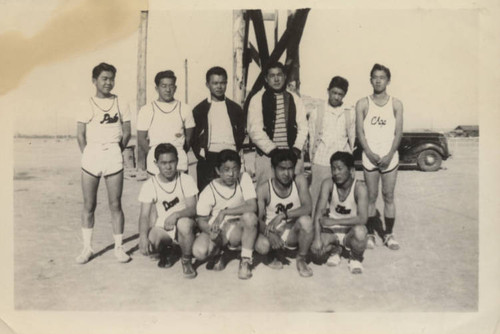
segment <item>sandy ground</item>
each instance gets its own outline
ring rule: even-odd
[[[159,269],[154,261],[137,252],[139,204],[137,198],[141,183],[134,180],[125,180],[123,204],[126,219],[125,230],[125,249],[131,252],[133,259],[129,264],[116,263],[112,250],[113,242],[104,183],[99,188],[94,239],[94,248],[100,255],[84,266],[73,262],[81,249],[80,214],[82,203],[79,162],[80,154],[75,139],[16,139],[14,144],[15,174],[14,186],[15,308],[21,310],[64,310],[211,311],[306,311],[331,312],[386,311],[476,311],[478,304],[478,142],[473,140],[455,139],[449,142],[453,155],[439,172],[400,171],[396,190],[397,216],[395,231],[402,247],[396,253],[382,246],[365,252],[364,271],[362,275],[351,275],[344,260],[338,269],[311,264],[314,274],[313,278],[303,279],[296,272],[294,260],[282,271],[274,271],[261,264],[256,267],[252,280],[242,281],[237,278],[238,260],[231,261],[224,272],[207,271],[204,264],[198,268],[198,277],[193,280],[183,280],[179,261],[168,270]]]

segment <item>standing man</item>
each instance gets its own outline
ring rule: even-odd
[[[368,188],[369,204],[369,215],[367,226],[369,235],[368,248],[373,248],[375,244],[375,231],[382,237],[385,245],[392,250],[399,250],[399,245],[393,236],[393,230],[396,210],[394,200],[394,192],[399,162],[398,148],[402,137],[403,125],[403,105],[401,101],[388,95],[386,91],[387,86],[390,82],[391,74],[389,68],[379,64],[374,64],[370,74],[370,81],[373,88],[373,94],[358,101],[356,105],[356,128],[359,141],[363,149],[362,160],[365,180]],[[383,229],[381,220],[376,216],[376,202],[379,190],[379,182],[382,178],[382,193],[384,204],[385,230]]]
[[[333,266],[339,265],[341,260],[340,256],[344,247],[348,250],[349,262],[349,268],[352,274],[360,274],[363,270],[362,261],[367,242],[367,231],[365,226],[368,213],[368,197],[365,182],[354,179],[354,160],[352,154],[345,152],[336,152],[330,158],[332,178],[328,178],[323,181],[314,217],[315,235],[311,250],[317,256],[329,255],[326,265]]]
[[[121,205],[121,200],[123,184],[123,159],[122,152],[130,138],[131,130],[129,109],[120,107],[117,96],[111,93],[115,83],[116,67],[102,62],[94,68],[92,74],[92,81],[96,88],[96,95],[90,98],[87,105],[79,111],[77,122],[77,139],[82,154],[81,169],[82,167],[81,177],[84,205],[82,216],[83,252],[75,259],[78,264],[86,264],[94,254],[91,244],[94,224],[94,214],[97,203],[97,193],[100,177],[104,177],[107,191],[115,244],[114,253],[119,262],[127,262],[131,259],[123,250],[122,244],[124,225],[124,216]]]
[[[270,160],[270,153],[275,149],[292,149],[299,160],[307,135],[308,127],[305,110],[301,99],[296,95],[285,90],[286,77],[283,64],[277,62],[270,65],[265,76],[266,86],[251,98],[248,111],[248,132],[251,139],[258,149],[255,160],[255,170],[258,184],[266,181],[273,176],[273,172]],[[301,159],[296,167],[296,174],[303,173],[303,163]]]
[[[200,194],[197,206],[198,226],[201,232],[197,237],[193,246],[193,254],[200,262],[208,258],[214,263],[213,270],[220,271],[225,268],[225,260],[222,248],[227,247],[234,250],[241,246],[241,257],[238,275],[239,279],[248,279],[252,277],[251,271],[254,246],[258,231],[257,226],[258,221],[256,213],[257,209],[256,193],[250,176],[246,173],[240,173],[241,165],[241,159],[236,151],[224,150],[218,154],[216,168],[218,177],[209,183]]]
[[[227,84],[227,73],[223,67],[211,67],[206,74],[206,85],[210,93],[209,97],[198,104],[193,110],[193,115],[195,123],[194,133],[192,143],[193,151],[198,160],[197,167],[197,180],[200,191],[216,177],[215,168],[218,153],[225,149],[229,149],[239,152],[243,143],[245,136],[245,116],[241,107],[236,103],[224,96],[225,95]]]
[[[194,231],[196,211],[196,197],[198,190],[193,178],[186,174],[177,172],[178,156],[177,148],[170,144],[159,144],[154,151],[155,163],[160,173],[149,178],[142,186],[139,196],[141,207],[139,223],[139,247],[142,254],[148,255],[150,247],[160,255],[159,267],[168,268],[172,266],[169,256],[169,252],[174,242],[179,242],[182,253],[182,261],[183,273],[185,278],[196,278],[196,272],[192,266],[192,247],[194,240]],[[150,213],[155,203],[157,218],[150,229]]]
[[[187,153],[189,149],[193,131],[195,125],[190,106],[174,98],[176,87],[176,77],[173,71],[168,70],[158,73],[155,77],[156,90],[158,93],[158,99],[142,107],[139,113],[137,123],[137,128],[138,148],[142,153],[138,154],[139,176],[138,180],[145,180],[145,162],[143,158],[147,155],[146,161],[147,171],[150,175],[157,175],[159,172],[154,162],[154,151],[157,145],[161,143],[169,143],[175,146],[178,152],[178,171],[187,172],[188,168],[188,162]]]
[[[283,269],[283,264],[279,261],[276,253],[282,251],[285,247],[291,249],[299,248],[296,260],[297,269],[301,277],[309,277],[313,275],[312,269],[308,267],[305,259],[311,245],[314,235],[313,225],[311,217],[311,209],[312,205],[306,178],[302,175],[295,176],[294,172],[297,159],[294,151],[278,149],[272,152],[271,161],[274,177],[259,185],[257,192],[260,231],[255,246],[256,251],[262,255],[268,254],[268,265],[274,269]]]
[[[333,153],[340,151],[352,153],[354,149],[355,137],[355,116],[354,106],[345,105],[343,100],[348,90],[349,83],[344,77],[336,76],[332,78],[328,88],[328,101],[312,111],[309,120],[310,148],[310,153],[312,165],[311,170],[312,178],[311,187],[310,187],[313,204],[317,203],[322,181],[326,178],[331,178],[331,168],[329,160]]]

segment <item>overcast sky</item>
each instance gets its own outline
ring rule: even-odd
[[[322,98],[326,97],[326,88],[332,76],[340,74],[349,80],[350,88],[345,101],[354,104],[359,98],[370,94],[369,71],[376,61],[391,68],[393,79],[388,89],[390,94],[402,99],[405,109],[404,130],[419,128],[453,128],[460,124],[478,124],[477,102],[478,98],[478,18],[476,10],[426,10],[420,9],[382,10],[326,10],[312,9],[309,13],[300,48],[302,94]],[[138,34],[134,33],[126,37],[97,47],[93,50],[36,68],[24,77],[18,88],[9,92],[3,99],[19,115],[15,128],[16,132],[27,134],[75,134],[75,103],[95,93],[91,81],[91,68],[101,61],[110,62],[118,68],[115,93],[135,111]],[[183,100],[185,95],[184,59],[188,60],[189,103],[193,106],[206,96],[205,73],[208,68],[215,65],[224,66],[232,76],[232,12],[228,10],[168,11],[155,8],[154,2],[150,6],[147,61],[148,101],[156,97],[153,79],[158,70],[173,69],[179,78],[177,97]],[[33,35],[47,23],[60,1],[53,0],[33,19],[16,26],[27,36]],[[1,32],[13,28],[13,22],[2,20]],[[286,11],[280,11],[280,35],[286,21]],[[250,87],[257,73],[257,68],[253,65],[249,83]],[[268,38],[271,50],[275,42],[269,34]],[[228,87],[228,96],[232,97],[232,80]]]

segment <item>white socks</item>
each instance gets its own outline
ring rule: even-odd
[[[253,250],[252,249],[248,249],[242,248],[241,253],[241,258],[245,257],[248,258],[252,259]]]
[[[92,240],[93,228],[82,228],[83,244],[84,248],[92,249],[91,244],[92,244]]]
[[[113,236],[115,243],[115,249],[120,248],[122,246],[123,234],[113,234]]]

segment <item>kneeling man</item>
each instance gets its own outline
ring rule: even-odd
[[[214,264],[214,270],[218,271],[223,270],[225,266],[222,248],[226,246],[233,250],[241,247],[241,257],[238,275],[239,279],[247,279],[251,278],[252,255],[257,234],[257,206],[256,193],[250,176],[246,173],[240,173],[241,165],[240,157],[235,150],[223,150],[218,153],[215,169],[218,177],[210,182],[200,194],[197,206],[197,219],[198,227],[202,231],[195,240],[193,247],[193,255],[200,261],[210,258]]]
[[[154,151],[155,164],[158,168],[160,173],[149,178],[142,186],[139,196],[141,207],[139,225],[140,238],[139,243],[141,254],[148,255],[150,251],[159,253],[160,259],[158,266],[162,268],[168,268],[172,266],[169,256],[173,244],[178,242],[182,252],[182,261],[183,273],[185,278],[193,278],[197,275],[192,265],[192,249],[194,238],[194,231],[196,211],[196,196],[198,192],[197,186],[192,177],[177,170],[178,154],[176,147],[170,144],[159,144]],[[151,220],[155,221],[154,226],[150,228]],[[156,215],[153,209],[153,202],[156,207]],[[156,216],[157,218],[149,219]]]
[[[354,160],[352,154],[345,152],[335,152],[330,159],[332,178],[325,179],[322,183],[321,190],[316,208],[314,217],[315,229],[315,236],[311,250],[317,256],[329,255],[326,265],[335,266],[340,264],[343,247],[349,252],[349,268],[352,274],[360,274],[363,270],[362,262],[367,243],[367,231],[365,226],[368,214],[368,197],[367,188],[364,182],[353,177],[354,169]]]
[[[274,269],[280,269],[284,266],[277,258],[278,252],[282,251],[284,247],[291,249],[299,248],[296,260],[297,270],[302,277],[311,277],[313,273],[306,263],[305,259],[314,237],[313,224],[310,216],[311,212],[312,202],[306,178],[302,174],[295,176],[294,172],[297,161],[297,156],[292,150],[284,149],[276,149],[271,154],[271,163],[274,176],[269,180],[259,185],[257,191],[259,214],[260,231],[255,248],[258,253],[263,255],[268,254],[268,265]]]

